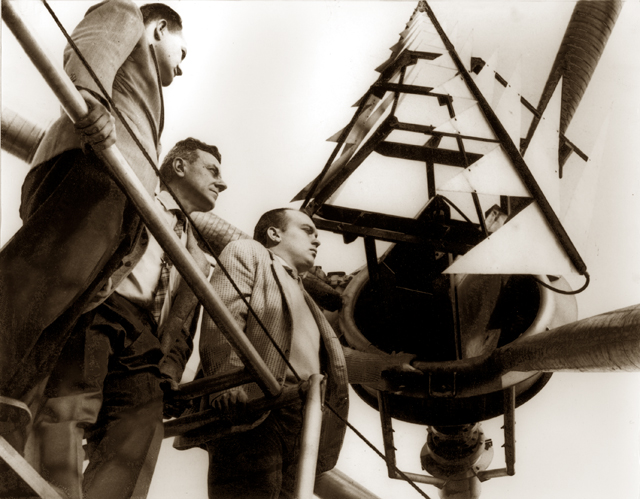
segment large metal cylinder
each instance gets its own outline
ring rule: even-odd
[[[27,120],[10,109],[6,108],[2,108],[1,121],[1,148],[29,164],[32,160],[36,150],[44,135],[45,131],[43,128]]]
[[[622,0],[608,0],[592,1],[582,0],[577,3],[575,7],[543,91],[537,109],[540,115],[543,113],[554,92],[559,80],[563,78],[560,129],[562,135],[566,131],[577,108],[584,94],[607,42],[622,7]],[[527,135],[525,146],[529,143],[536,129],[539,118],[534,118]]]
[[[344,305],[340,317],[340,326],[348,345],[365,352],[372,345],[387,351],[404,351],[418,355],[418,360],[447,363],[455,360],[455,353],[441,347],[446,344],[442,338],[454,336],[454,326],[437,317],[453,313],[447,290],[440,290],[440,297],[422,293],[413,294],[422,301],[411,302],[405,293],[401,294],[402,308],[387,307],[382,334],[376,328],[379,321],[370,321],[370,316],[377,313],[380,304],[366,295],[372,293],[367,271],[363,271],[352,280],[343,294]],[[407,385],[400,390],[388,394],[390,415],[394,418],[416,424],[435,425],[458,425],[469,424],[499,416],[504,413],[505,390],[515,386],[516,407],[522,405],[540,391],[550,379],[550,375],[537,372],[508,372],[496,377],[490,372],[475,372],[436,376],[425,375],[421,385]],[[481,290],[475,306],[468,311],[472,315],[476,315],[473,310],[492,317],[493,326],[501,329],[498,348],[520,339],[541,334],[548,330],[577,319],[577,308],[574,296],[556,294],[542,286],[529,276],[512,276],[502,288],[498,302],[485,302]],[[354,385],[354,390],[371,406],[377,409],[377,391],[363,385]],[[563,278],[552,282],[555,287],[568,289],[568,285]],[[393,287],[389,287],[390,304],[396,304],[399,298],[393,296]],[[394,275],[401,280],[401,271]],[[411,337],[418,337],[420,341],[414,341]],[[448,385],[446,389],[441,389],[441,385]],[[546,276],[537,276],[548,281]],[[441,353],[448,352],[448,358]],[[415,346],[415,350],[406,346]]]

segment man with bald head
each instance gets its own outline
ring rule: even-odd
[[[348,408],[348,383],[367,383],[375,385],[380,381],[382,371],[393,368],[412,369],[407,365],[413,355],[389,355],[383,352],[365,353],[343,347],[320,309],[302,286],[301,275],[313,267],[320,243],[316,227],[311,218],[301,211],[284,208],[266,212],[255,226],[254,240],[241,240],[230,243],[220,255],[220,261],[289,361],[291,368],[283,360],[226,276],[217,267],[210,281],[237,322],[283,387],[293,386],[315,374],[324,373],[327,377],[326,401],[345,419]],[[275,409],[262,415],[251,425],[253,429],[214,440],[215,435],[206,435],[192,439],[178,439],[176,446],[182,448],[198,445],[206,445],[210,458],[208,481],[209,497],[219,499],[263,498],[292,497],[298,456],[298,442],[302,424],[302,401],[293,405]],[[200,354],[205,375],[212,376],[243,368],[242,363],[211,318],[205,315],[201,331]],[[335,467],[346,425],[328,409],[324,414],[317,472],[326,471]],[[256,384],[252,383],[211,396],[210,403],[222,411],[233,410],[262,395]]]

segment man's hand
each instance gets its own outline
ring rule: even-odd
[[[176,418],[181,416],[185,411],[191,407],[191,400],[175,400],[174,396],[179,389],[179,385],[174,379],[166,378],[160,382],[160,386],[164,393],[163,408],[163,415],[165,419]]]
[[[85,90],[79,90],[82,96],[87,104],[89,111],[87,115],[74,124],[76,131],[80,134],[83,144],[87,144],[91,145],[94,151],[101,151],[116,143],[116,137],[115,120],[106,107],[89,92]]]
[[[242,388],[236,388],[219,396],[212,402],[212,406],[219,411],[228,412],[241,412],[245,410],[248,398],[245,392]]]

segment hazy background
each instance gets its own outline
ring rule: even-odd
[[[165,92],[164,151],[188,135],[218,145],[223,155],[223,175],[230,188],[219,199],[216,213],[249,233],[260,213],[284,205],[321,170],[335,145],[324,141],[347,124],[355,110],[351,107],[379,76],[373,69],[385,61],[418,2],[336,1],[328,2],[255,2],[191,1],[169,2],[183,17],[189,48],[182,75]],[[483,484],[484,499],[531,498],[638,499],[640,479],[638,450],[640,414],[639,374],[555,374],[545,389],[516,412],[516,477],[493,479]],[[587,92],[566,136],[589,154],[607,113],[611,115],[590,243],[580,250],[592,278],[591,286],[577,298],[581,318],[640,302],[640,222],[640,177],[635,150],[640,126],[640,64],[636,52],[640,44],[640,3],[627,1]],[[441,0],[430,3],[449,34],[455,25],[463,40],[472,29],[476,48],[472,54],[486,59],[499,48],[498,72],[507,77],[522,58],[522,95],[536,105],[575,2],[535,1],[462,2]],[[3,25],[2,44],[2,104],[45,127],[57,116],[58,103]],[[206,498],[206,452],[199,450],[174,452],[168,439],[164,445],[150,494],[151,499]],[[408,484],[386,478],[385,464],[349,430],[338,467],[384,499],[420,497]],[[2,239],[4,243],[18,227],[19,188],[28,166],[3,152],[1,165]],[[364,262],[361,239],[344,248],[339,237],[323,233],[318,263],[327,271],[352,271]],[[61,61],[64,40],[40,2],[30,1],[16,5],[57,62]],[[420,473],[419,453],[426,436],[425,428],[393,421],[400,469]],[[382,441],[378,414],[352,394],[350,421],[382,450]],[[50,2],[69,31],[79,21],[91,2]],[[490,469],[504,467],[502,418],[483,423],[485,434],[494,441],[495,457]],[[383,181],[378,190],[369,189],[362,205],[392,200]],[[432,498],[438,497],[435,487],[420,485]],[[582,284],[582,277],[568,276],[575,288]],[[404,199],[395,197],[400,209]]]

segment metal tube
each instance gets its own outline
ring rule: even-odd
[[[174,400],[190,400],[205,395],[217,392],[251,382],[253,379],[249,373],[244,369],[239,369],[228,373],[216,376],[211,376],[195,380],[191,382],[181,384],[179,390],[174,395]]]
[[[505,457],[507,474],[511,476],[515,475],[515,406],[516,401],[515,386],[512,386],[505,390],[504,391],[504,419]]]
[[[388,401],[386,392],[379,390],[378,393],[378,409],[380,416],[386,462],[388,474],[389,478],[396,478],[396,458],[393,433],[392,420],[388,408]]]
[[[146,225],[192,290],[219,327],[264,392],[276,396],[281,390],[280,385],[244,333],[237,325],[233,317],[200,271],[195,261],[182,245],[174,232],[168,228],[155,208],[154,202],[117,147],[113,145],[105,150],[99,155],[110,168],[113,175],[117,178],[125,193],[133,203]],[[88,110],[84,100],[67,75],[54,66],[8,0],[2,0],[2,17],[27,54],[60,101],[62,106],[74,123],[87,114]]]
[[[506,468],[497,469],[478,472],[477,477],[482,481],[486,481],[493,478],[503,477],[510,476]]]
[[[25,119],[10,109],[3,107],[1,114],[1,143],[2,149],[24,161],[30,163],[40,142],[44,136],[45,130],[39,126]]]
[[[442,488],[446,482],[446,480],[428,475],[424,475],[406,472],[403,474],[414,482],[433,485],[439,488]],[[402,478],[399,476],[395,478]]]
[[[315,495],[322,499],[380,499],[380,498],[344,473],[335,468],[324,473],[317,477],[314,491]]]
[[[322,423],[322,397],[324,375],[314,374],[309,377],[309,388],[306,399],[299,459],[294,494],[295,499],[311,499],[313,498],[319,447],[320,436]]]
[[[32,488],[35,494],[42,499],[62,499],[61,495],[33,469],[33,468],[7,441],[4,437],[0,436],[0,460],[5,461],[11,468],[28,486]]]

